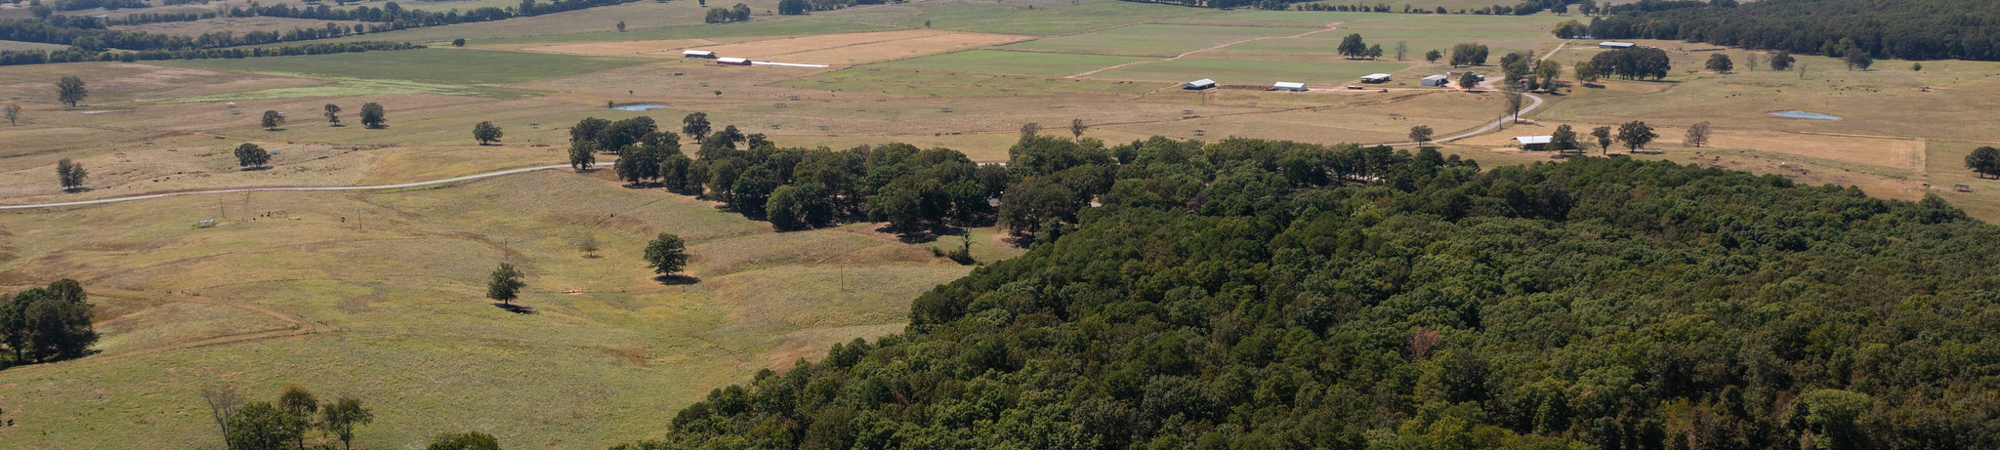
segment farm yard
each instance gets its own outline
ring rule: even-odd
[[[1429,126],[1440,137],[1471,133],[1504,118],[1504,93],[1419,86],[1417,79],[1457,69],[1498,74],[1501,55],[1522,50],[1570,68],[1600,52],[1593,41],[1557,40],[1548,29],[1577,15],[1500,16],[1202,9],[1115,1],[915,1],[778,16],[776,1],[750,1],[752,21],[706,25],[698,2],[630,3],[514,19],[387,31],[329,41],[414,41],[426,49],[250,58],[0,66],[0,102],[21,104],[23,120],[0,128],[0,207],[230,188],[394,185],[565,163],[572,125],[589,116],[614,121],[646,116],[673,132],[691,112],[787,147],[847,148],[894,143],[955,149],[979,163],[1006,162],[1026,123],[1067,139],[1074,119],[1081,137],[1116,144],[1158,136],[1208,141],[1247,137],[1327,144],[1406,142],[1412,126]],[[0,428],[0,442],[25,448],[214,448],[218,441],[197,392],[222,383],[263,399],[289,383],[370,399],[378,420],[357,437],[357,448],[404,448],[440,430],[482,428],[516,448],[596,448],[659,436],[679,409],[719,387],[822,355],[835,343],[902,331],[915,296],[976,270],[937,255],[960,241],[906,242],[870,223],[782,233],[709,200],[626,186],[610,171],[545,170],[449,184],[371,191],[202,194],[98,205],[0,210],[0,278],[11,289],[68,277],[84,282],[98,305],[98,356],[0,371],[0,409],[22,426]],[[1568,82],[1517,123],[1434,146],[1487,168],[1558,160],[1558,155],[1509,147],[1512,138],[1646,121],[1661,137],[1645,150],[1589,148],[1589,155],[1621,155],[1777,175],[1807,184],[1855,185],[1872,195],[1910,200],[1935,192],[1984,221],[2000,220],[2000,180],[1976,177],[1960,164],[1974,148],[2000,142],[1985,112],[1999,110],[2000,62],[1882,61],[1870,70],[1848,70],[1835,58],[1799,55],[1801,70],[1695,71],[1714,53],[1745,61],[1751,51],[1672,41],[1638,41],[1667,50],[1675,71],[1661,81]],[[661,283],[640,261],[644,244],[661,232],[687,238],[695,284]],[[503,260],[523,268],[534,314],[513,314],[483,301],[486,272]],[[131,28],[169,34],[284,29],[326,21],[254,18],[140,25]],[[1022,253],[994,228],[969,229],[972,255],[985,264]],[[1493,48],[1486,66],[1458,67],[1422,56],[1464,42]],[[66,193],[49,176],[65,158],[90,169],[85,188]],[[55,102],[54,81],[65,75],[89,82],[89,97],[74,108]],[[1336,50],[1349,33],[1390,50],[1378,59],[1350,59]],[[248,142],[273,151],[269,169],[244,170],[230,150]],[[831,67],[722,66],[683,51],[710,50],[718,56]],[[403,8],[511,7],[519,1],[403,2]],[[387,109],[386,127],[362,127],[356,114],[369,102]],[[505,128],[499,143],[476,143],[468,132],[481,121]],[[1686,130],[1707,121],[1715,128],[1704,148],[1683,146]],[[1833,114],[1838,121],[1774,117],[1781,110]],[[1361,75],[1393,74],[1391,82],[1348,90]],[[1271,92],[1275,82],[1306,82],[1306,92]],[[1207,77],[1218,89],[1185,91],[1181,83]],[[342,108],[340,127],[321,117],[328,104]],[[49,48],[41,44],[0,41],[0,50]],[[259,123],[264,110],[281,113],[279,127]],[[608,106],[660,105],[649,111],[608,110]],[[1448,0],[1452,9],[1486,2]]]

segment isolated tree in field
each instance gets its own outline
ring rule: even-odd
[[[71,107],[76,107],[78,103],[85,100],[88,95],[86,84],[80,78],[73,76],[65,76],[60,79],[56,85],[58,92],[58,100],[66,104]]]
[[[491,435],[478,432],[468,432],[464,433],[452,433],[437,435],[425,449],[430,450],[501,450],[497,440]]]
[[[239,167],[261,167],[268,163],[270,159],[270,153],[254,143],[243,143],[233,151],[239,162]]]
[[[0,296],[0,343],[12,350],[14,364],[25,364],[69,359],[84,356],[99,337],[92,327],[94,308],[80,284],[73,280],[63,279],[44,287],[33,288],[10,296]]]
[[[1345,36],[1337,48],[1337,53],[1350,59],[1357,59],[1366,55],[1368,51],[1368,46],[1360,34],[1356,33]]]
[[[1562,124],[1551,134],[1551,148],[1561,153],[1567,153],[1567,151],[1579,149],[1578,135],[1571,126],[1567,124]]]
[[[622,33],[626,31],[626,26],[625,22],[621,20],[616,23],[616,27],[617,31]]]
[[[1369,46],[1366,52],[1366,57],[1371,60],[1378,59],[1385,54],[1384,49],[1378,44]]]
[[[587,234],[579,237],[574,241],[575,248],[582,253],[587,258],[596,258],[595,252],[600,250],[601,245],[599,241],[593,236]]]
[[[1717,53],[1711,55],[1704,66],[1709,70],[1719,73],[1727,73],[1733,70],[1733,62],[1729,56],[1721,53]]]
[[[377,103],[370,102],[363,105],[360,115],[360,121],[366,128],[375,129],[383,128],[386,124],[386,115],[383,107]]]
[[[268,110],[263,113],[259,124],[265,129],[269,131],[274,131],[279,127],[286,123],[286,117],[281,113],[274,110]]]
[[[18,104],[7,104],[4,109],[4,117],[10,122],[10,126],[18,126],[17,121],[20,117],[22,109]]]
[[[568,151],[569,163],[575,171],[582,172],[594,166],[596,149],[595,141],[591,140],[573,141]]]
[[[1037,136],[1042,128],[1038,123],[1030,122],[1023,125],[1020,129],[1020,134],[1023,139],[1031,138]]]
[[[1573,66],[1574,76],[1579,82],[1586,84],[1594,83],[1601,77],[1601,73],[1595,65],[1588,61],[1579,61]]]
[[[1978,174],[1981,179],[1991,176],[2000,177],[2000,150],[1990,146],[1982,146],[1971,152],[1966,158],[1966,166]]]
[[[1595,138],[1596,143],[1598,144],[1603,155],[1608,155],[1608,148],[1613,142],[1613,128],[1609,126],[1601,126],[1593,129],[1591,136]]]
[[[1749,71],[1754,71],[1758,70],[1760,63],[1760,57],[1758,53],[1751,53],[1745,56],[1745,62],[1746,66]]]
[[[59,161],[56,169],[58,176],[60,185],[64,190],[73,191],[80,189],[82,187],[87,176],[87,172],[81,164],[75,163],[67,157]]]
[[[1699,148],[1704,147],[1708,144],[1711,128],[1711,124],[1707,121],[1703,121],[1689,127],[1686,132],[1683,143],[1684,146]]]
[[[483,121],[475,125],[473,132],[473,136],[479,145],[488,145],[491,143],[500,141],[503,135],[503,130],[499,127],[494,125],[489,121]]]
[[[330,103],[325,105],[324,106],[323,118],[324,116],[330,124],[338,124],[341,122],[339,114],[342,110],[339,106]]]
[[[519,290],[526,286],[522,279],[522,274],[510,263],[502,263],[492,274],[488,285],[487,298],[500,301],[506,305],[511,305],[511,300],[518,298]]]
[[[1433,137],[1434,132],[1432,128],[1426,125],[1419,125],[1411,128],[1409,132],[1408,136],[1414,143],[1422,144],[1430,141]]]
[[[303,441],[304,434],[313,424],[320,406],[316,397],[309,391],[302,387],[295,384],[286,386],[280,393],[277,405],[280,410],[291,417],[287,424],[295,428],[290,431],[299,450],[304,450]]]
[[[451,45],[455,47],[464,47],[467,41],[463,38],[456,38],[452,41]]]
[[[317,423],[320,428],[342,442],[344,448],[350,450],[355,428],[360,425],[365,425],[371,423],[374,417],[371,410],[365,407],[360,400],[348,397],[342,397],[321,407],[321,416]]]
[[[693,112],[684,117],[682,132],[687,135],[692,136],[697,143],[703,142],[712,130],[712,126],[704,112]]]
[[[1846,51],[1843,57],[1843,61],[1847,66],[1849,70],[1859,69],[1866,70],[1874,63],[1873,57],[1866,51],[1855,49],[1851,49]]]
[[[1404,61],[1408,53],[1408,46],[1406,41],[1398,41],[1395,48],[1395,57],[1397,61]]]
[[[1618,133],[1615,139],[1626,147],[1630,153],[1636,153],[1658,137],[1652,128],[1642,121],[1634,121],[1623,124],[1619,128]]]
[[[661,233],[645,247],[643,256],[656,273],[664,275],[679,272],[683,269],[689,258],[684,241],[677,235]]]
[[[1923,65],[1919,62],[1912,64],[1911,69],[1914,72],[1923,70]]]
[[[1425,60],[1430,63],[1434,63],[1443,58],[1443,54],[1441,51],[1433,49],[1426,52],[1424,56]]]
[[[1780,51],[1770,57],[1769,63],[1771,70],[1780,72],[1789,70],[1796,59],[1787,52]]]
[[[296,423],[297,419],[281,410],[270,402],[257,401],[244,404],[229,420],[229,429],[227,438],[228,448],[232,450],[286,450],[300,438],[301,427]]]
[[[1087,126],[1081,118],[1076,118],[1072,120],[1069,128],[1074,138],[1080,140],[1082,134],[1087,130]]]

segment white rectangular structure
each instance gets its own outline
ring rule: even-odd
[[[1391,74],[1383,73],[1377,73],[1361,77],[1360,80],[1365,83],[1384,83],[1390,81],[1392,76]]]
[[[1420,85],[1428,87],[1445,87],[1449,82],[1449,77],[1442,75],[1432,75],[1421,80]]]
[[[1274,90],[1301,92],[1308,90],[1304,83],[1292,82],[1276,82],[1273,87]]]
[[[1184,89],[1195,90],[1199,90],[1212,88],[1216,86],[1216,82],[1211,79],[1201,79],[1182,84]]]
[[[717,57],[715,53],[711,51],[697,50],[685,50],[682,55],[686,58],[708,58],[712,59]]]
[[[1514,138],[1523,150],[1546,150],[1552,142],[1553,136],[1523,136]]]
[[[1608,49],[1627,49],[1636,47],[1636,44],[1632,43],[1624,42],[1607,41],[1599,43],[1599,48]]]
[[[726,57],[716,59],[716,63],[722,65],[734,65],[747,66],[751,65],[751,61],[744,58],[734,58]]]

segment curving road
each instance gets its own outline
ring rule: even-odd
[[[360,186],[288,187],[264,187],[190,191],[55,203],[0,206],[0,210],[30,209],[101,204],[132,201],[190,195],[277,191],[354,191],[395,189],[428,186],[544,170],[571,168],[569,164],[563,164],[498,171],[438,180],[386,185]],[[612,163],[596,163],[595,166],[606,166]]]

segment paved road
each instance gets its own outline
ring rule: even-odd
[[[0,210],[13,210],[101,204],[163,198],[177,196],[249,192],[286,191],[355,191],[396,189],[436,185],[544,170],[571,168],[566,164],[515,169],[430,181],[385,185],[363,186],[289,187],[271,187],[224,189],[180,192],[55,203],[0,206]],[[597,163],[598,166],[606,166],[612,163]]]

